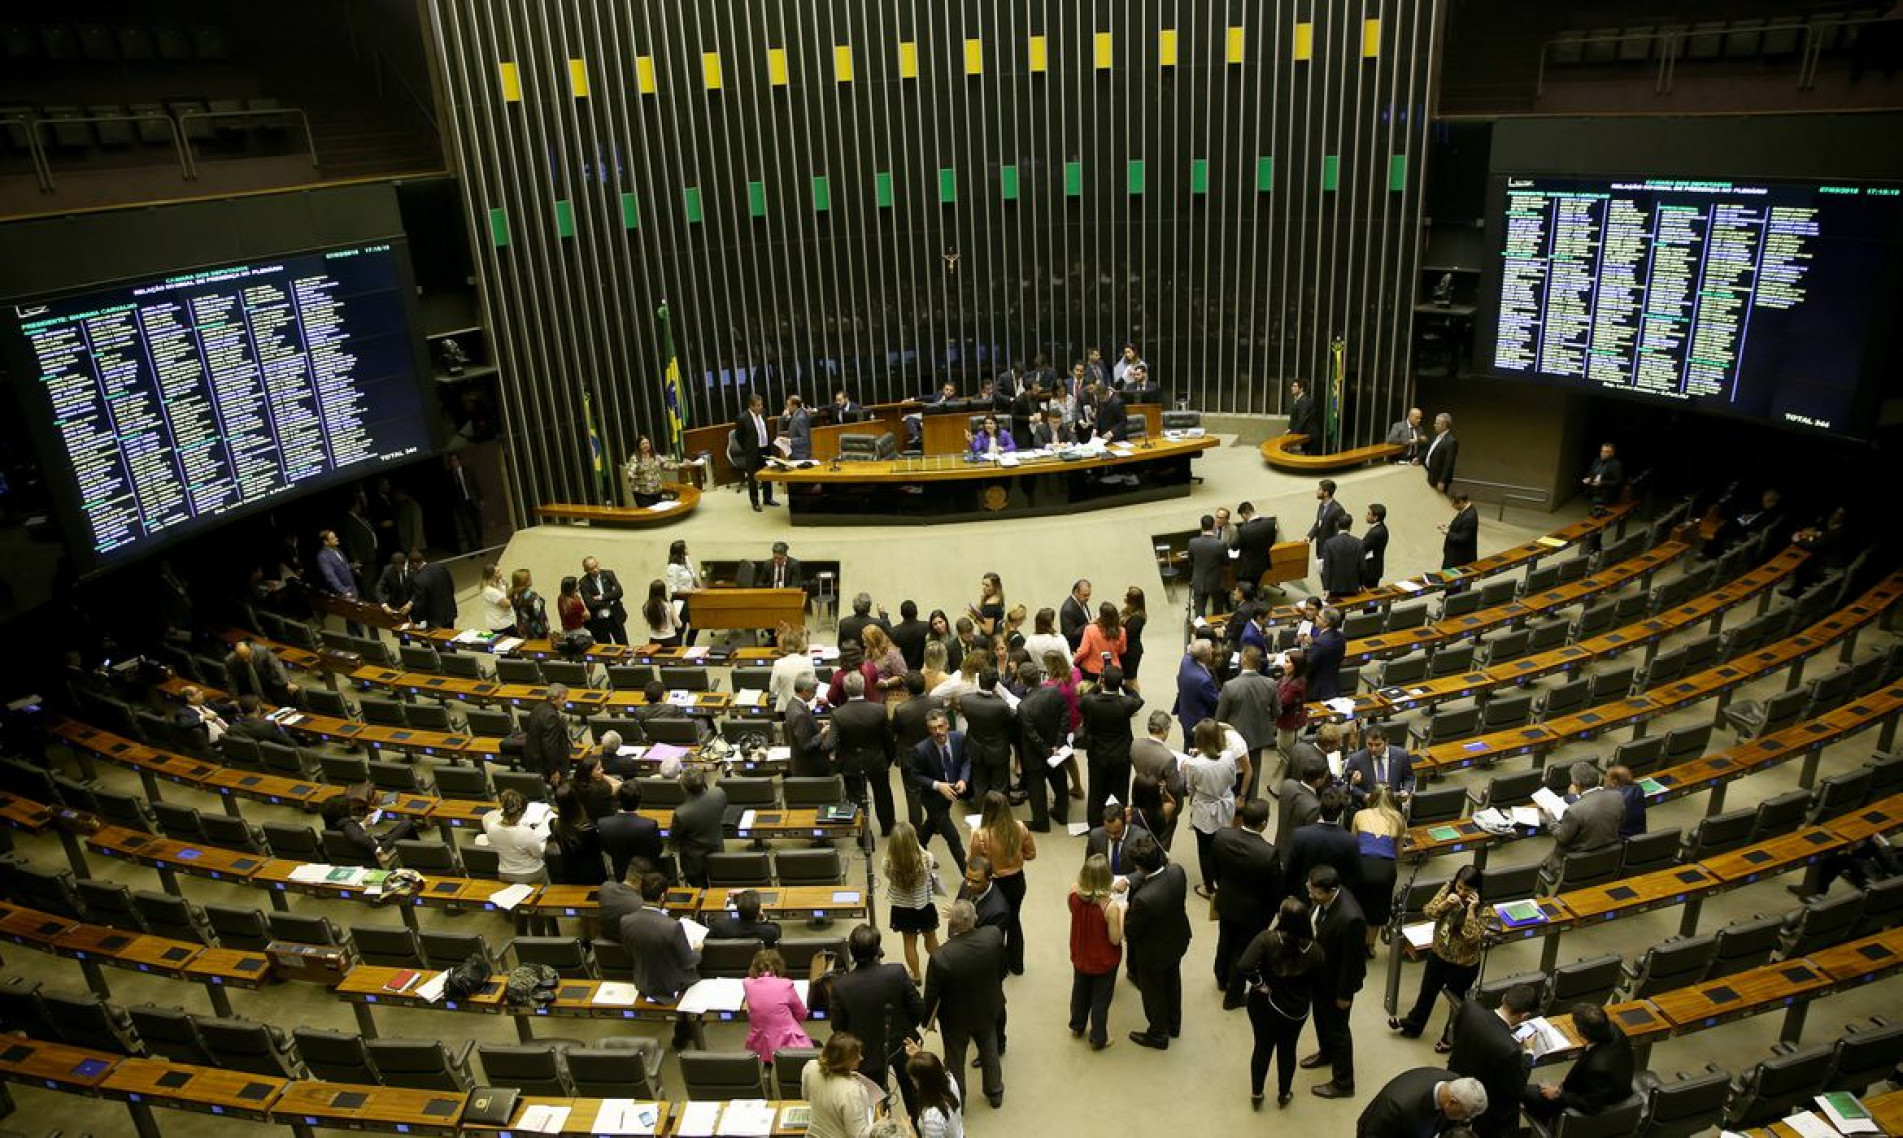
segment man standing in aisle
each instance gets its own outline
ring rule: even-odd
[[[1420,464],[1427,437],[1422,427],[1423,413],[1419,408],[1410,408],[1405,417],[1392,425],[1386,439],[1387,444],[1402,447],[1402,452],[1393,461],[1397,464]]]
[[[1138,833],[1127,842],[1125,852],[1134,869],[1127,888],[1128,906],[1125,921],[1125,941],[1130,954],[1131,973],[1140,990],[1147,1029],[1130,1033],[1130,1040],[1148,1049],[1167,1050],[1171,1039],[1180,1036],[1182,1024],[1181,964],[1193,935],[1186,910],[1187,878],[1182,866],[1166,862],[1161,848],[1149,833]]]
[[[626,610],[623,601],[624,591],[615,573],[601,568],[597,559],[591,555],[582,560],[583,575],[579,583],[579,592],[588,613],[586,625],[598,643],[628,644]]]
[[[1124,676],[1120,666],[1113,664],[1103,668],[1097,689],[1082,697],[1079,705],[1084,743],[1087,749],[1089,779],[1086,820],[1093,827],[1101,824],[1103,807],[1112,798],[1124,803],[1130,799],[1131,749],[1133,742],[1132,717],[1144,705],[1141,697],[1122,691]]]
[[[1452,519],[1439,527],[1444,536],[1442,569],[1452,569],[1475,561],[1478,557],[1478,513],[1465,492],[1455,492],[1449,497],[1455,512]]]
[[[318,575],[326,590],[338,597],[354,601],[360,597],[353,572],[341,548],[341,542],[336,531],[327,529],[319,532],[320,547],[316,559]],[[353,620],[346,620],[347,635],[361,637],[365,635],[365,627]]]
[[[884,704],[865,699],[865,676],[855,671],[844,678],[843,686],[847,699],[831,715],[835,755],[845,778],[847,792],[854,804],[863,804],[869,788],[881,838],[889,834],[896,819],[889,775],[893,744]]]
[[[1314,993],[1313,1018],[1320,1049],[1299,1062],[1304,1070],[1332,1066],[1332,1079],[1311,1089],[1322,1098],[1352,1098],[1356,1092],[1351,1017],[1352,1003],[1366,976],[1366,923],[1362,911],[1334,868],[1323,865],[1308,871],[1307,884],[1316,943],[1323,950],[1325,963]]]
[[[1340,519],[1347,517],[1346,509],[1335,499],[1337,484],[1331,479],[1323,479],[1318,482],[1315,494],[1318,504],[1315,522],[1306,536],[1309,541],[1317,545],[1335,533]]]
[[[762,509],[760,487],[755,476],[765,465],[772,446],[772,439],[764,415],[764,400],[756,393],[749,396],[748,409],[737,419],[734,430],[739,459],[738,468],[744,477],[752,507],[757,512]],[[765,491],[764,505],[777,506],[772,483],[767,483]]]
[[[1238,551],[1235,567],[1235,582],[1259,586],[1261,577],[1269,568],[1271,549],[1277,538],[1277,527],[1275,519],[1267,515],[1257,516],[1251,501],[1239,504],[1238,513],[1241,521],[1237,528],[1235,546]]]
[[[1191,570],[1193,603],[1192,615],[1197,617],[1210,616],[1221,609],[1225,592],[1224,573],[1228,558],[1228,549],[1216,531],[1216,519],[1206,513],[1199,518],[1200,532],[1188,542],[1187,552]]]
[[[1320,416],[1313,397],[1309,394],[1307,380],[1295,379],[1290,382],[1291,405],[1288,423],[1288,433],[1303,435],[1305,439],[1300,449],[1301,453],[1320,453],[1322,446]]]
[[[1440,493],[1447,494],[1452,486],[1458,449],[1458,443],[1452,429],[1452,417],[1448,412],[1438,413],[1434,422],[1435,434],[1423,457],[1428,482]]]

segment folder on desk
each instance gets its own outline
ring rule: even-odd
[[[479,1087],[471,1090],[461,1118],[461,1122],[495,1126],[506,1126],[513,1116],[521,1092],[515,1088]]]
[[[1505,928],[1512,929],[1545,922],[1547,918],[1538,905],[1531,899],[1498,904],[1492,907]]]

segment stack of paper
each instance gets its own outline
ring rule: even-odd
[[[712,978],[700,980],[681,994],[677,1010],[683,1014],[699,1014],[711,1011],[737,1012],[743,1007],[745,994],[743,980],[728,978]]]
[[[1392,586],[1410,594],[1419,593],[1422,589],[1422,585],[1412,580],[1403,579],[1394,581]]]
[[[1536,1060],[1552,1052],[1569,1050],[1573,1045],[1564,1034],[1544,1017],[1533,1017],[1520,1025],[1514,1032],[1515,1037]]]
[[[776,1110],[765,1100],[742,1099],[727,1101],[718,1124],[717,1134],[734,1138],[764,1138],[771,1134]]]
[[[1513,822],[1517,825],[1533,829],[1538,829],[1542,826],[1543,817],[1541,812],[1537,807],[1523,806],[1512,807],[1511,814]]]
[[[638,999],[638,991],[632,983],[610,981],[601,983],[597,988],[591,1000],[591,1004],[608,1006],[627,1007],[634,1005]]]
[[[515,884],[498,891],[489,897],[489,901],[504,911],[509,911],[533,893],[533,887],[525,884]]]
[[[1857,1096],[1846,1092],[1831,1092],[1816,1096],[1815,1100],[1830,1123],[1843,1135],[1866,1133],[1876,1134],[1882,1132],[1881,1128]]]
[[[1485,830],[1495,833],[1505,833],[1511,830],[1514,824],[1513,816],[1497,808],[1489,807],[1476,811],[1472,816],[1473,822]]]
[[[491,647],[491,651],[497,655],[505,655],[513,651],[524,643],[524,639],[517,637],[506,637],[495,642]]]
[[[1091,827],[1087,821],[1067,823],[1067,830],[1071,836],[1087,836]]]
[[[1801,1138],[1840,1138],[1839,1132],[1816,1114],[1811,1112],[1800,1112],[1781,1121]],[[1735,1138],[1734,1132],[1728,1130],[1723,1132],[1726,1138]]]
[[[687,748],[673,744],[657,743],[649,746],[645,757],[648,761],[663,763],[670,759],[683,760],[691,753]]]
[[[737,830],[744,833],[751,830],[754,826],[757,814],[757,810],[751,809],[744,810],[737,823]]]
[[[1047,764],[1054,768],[1063,764],[1065,760],[1074,755],[1074,749],[1069,746],[1063,746],[1056,749],[1047,760]]]
[[[569,1106],[540,1104],[527,1106],[514,1128],[519,1131],[533,1133],[561,1133],[565,1126],[571,1109]]]
[[[764,689],[743,689],[732,694],[732,706],[755,708],[763,707],[768,694]]]
[[[666,702],[677,707],[692,708],[696,702],[696,693],[688,690],[669,691],[666,698]]]
[[[682,504],[679,499],[664,499],[653,504],[649,509],[654,512],[660,512],[679,508]]]
[[[672,1133],[680,1138],[712,1138],[723,1103],[716,1101],[690,1101],[685,1103],[682,1112],[673,1129]]]
[[[768,746],[766,753],[766,761],[791,761],[791,747],[784,745]]]
[[[690,660],[705,660],[712,651],[711,645],[688,646],[683,651],[683,657]]]
[[[444,993],[448,976],[447,971],[434,973],[430,978],[414,988],[413,994],[417,997],[431,1003],[439,1002]]]
[[[618,755],[624,757],[635,758],[639,758],[645,754],[647,750],[646,745],[627,745],[625,744],[618,749]]]
[[[698,952],[702,947],[710,932],[709,928],[690,917],[678,917],[679,922],[685,931],[691,948]]]
[[[307,863],[296,867],[291,871],[289,876],[292,881],[303,883],[318,883],[325,882],[334,867],[327,864]]]
[[[590,1128],[592,1133],[600,1135],[617,1135],[646,1136],[653,1134],[660,1118],[659,1106],[654,1103],[644,1103],[629,1099],[606,1099],[601,1101],[597,1114]]]
[[[1403,926],[1402,932],[1408,944],[1417,951],[1426,951],[1431,947],[1435,928],[1434,922],[1419,922]]]
[[[1532,800],[1536,806],[1556,820],[1563,817],[1567,809],[1567,803],[1549,788],[1541,787],[1532,794]]]
[[[1332,712],[1352,718],[1356,707],[1356,701],[1351,697],[1335,697],[1323,702]]]

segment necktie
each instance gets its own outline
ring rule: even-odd
[[[941,764],[945,777],[944,781],[951,783],[955,782],[955,773],[948,747],[940,746]]]
[[[774,587],[777,588],[783,587],[783,567],[776,563],[775,567],[774,582]]]
[[[1109,868],[1113,875],[1120,873],[1120,840],[1113,840],[1110,845]]]
[[[464,471],[459,467],[456,471],[456,477],[459,493],[462,498],[467,500],[468,496],[467,487],[464,478]]]
[[[1385,784],[1386,781],[1387,759],[1385,755],[1376,761],[1376,780],[1377,784]]]

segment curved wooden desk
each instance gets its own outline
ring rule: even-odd
[[[547,503],[537,507],[537,515],[545,519],[568,519],[587,522],[592,525],[637,527],[665,523],[691,513],[699,505],[702,490],[683,483],[663,483],[663,490],[674,495],[678,503],[664,508],[642,507],[598,506],[580,503]]]
[[[1081,460],[1067,461],[1052,457],[1023,457],[1014,465],[966,461],[961,453],[871,462],[852,462],[793,470],[768,468],[757,475],[759,480],[786,485],[793,524],[924,523],[1006,516],[1038,516],[1188,495],[1191,458],[1220,444],[1216,437],[1163,439]]]
[[[1323,472],[1347,469],[1386,459],[1400,453],[1403,448],[1392,444],[1376,444],[1324,455],[1309,455],[1293,453],[1290,448],[1308,441],[1308,437],[1300,434],[1285,434],[1262,443],[1260,450],[1263,458],[1272,468],[1294,472]]]

